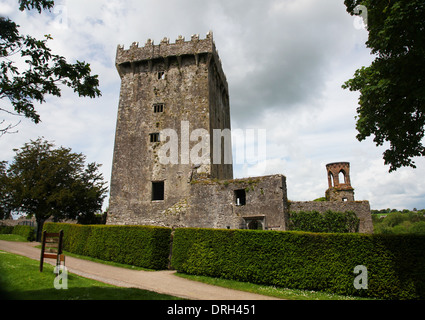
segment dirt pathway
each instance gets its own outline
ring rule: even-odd
[[[214,286],[178,277],[174,275],[175,271],[140,271],[121,268],[70,257],[66,257],[66,266],[69,272],[85,277],[121,287],[131,287],[143,289],[180,297],[192,300],[275,300],[274,298],[256,294]],[[40,249],[33,247],[39,244],[37,243],[0,241],[0,250],[22,255],[36,260],[40,260]]]

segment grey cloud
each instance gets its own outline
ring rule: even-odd
[[[347,17],[343,6],[335,7],[334,2],[324,2],[299,1],[303,3],[311,3],[310,7],[299,10],[294,9],[295,4],[291,1],[282,1],[278,3],[289,3],[286,7],[276,8],[276,1],[261,1],[261,6],[256,2],[246,3],[242,10],[236,11],[232,10],[233,4],[224,11],[242,26],[232,37],[242,49],[234,52],[234,46],[224,47],[225,59],[230,59],[228,75],[230,85],[231,107],[234,113],[239,115],[239,120],[247,123],[257,119],[265,110],[278,109],[290,109],[303,105],[310,105],[311,101],[321,96],[329,66],[344,46],[345,38],[344,34],[347,30]]]

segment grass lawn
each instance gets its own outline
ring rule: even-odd
[[[0,240],[10,241],[17,242],[27,242],[27,240],[22,236],[14,234],[0,234]]]
[[[0,299],[27,300],[173,300],[178,298],[149,291],[133,288],[121,288],[82,277],[74,274],[68,273],[68,289],[57,290],[54,286],[54,281],[56,276],[53,272],[53,266],[49,264],[44,264],[44,268],[42,273],[39,272],[39,262],[22,256],[0,251]]]
[[[275,297],[282,299],[295,300],[374,300],[359,297],[345,296],[323,292],[303,290],[282,288],[271,286],[261,285],[224,279],[201,276],[190,275],[179,273],[175,275],[188,279],[198,281],[205,283],[224,287],[237,290],[245,291],[258,294]]]

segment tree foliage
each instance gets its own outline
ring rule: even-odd
[[[8,185],[7,166],[7,162],[5,161],[1,161],[0,164],[0,220],[9,218],[10,216],[10,212],[8,204],[9,203],[8,199],[9,199]]]
[[[372,215],[373,222],[374,226],[374,233],[377,234],[425,234],[425,210],[414,211],[404,210],[402,211],[394,211],[389,213],[384,217],[376,215]]]
[[[369,35],[366,45],[376,57],[369,67],[362,67],[355,72],[354,77],[344,84],[343,88],[360,92],[357,122],[356,127],[358,131],[357,139],[361,141],[373,135],[377,147],[389,141],[389,148],[382,154],[386,164],[390,166],[390,172],[404,166],[416,167],[412,158],[425,155],[425,149],[423,142],[425,123],[425,2],[421,0],[413,0],[409,1],[399,0],[378,1],[372,0],[344,0],[348,11],[352,16],[360,11],[355,9],[359,4],[367,8],[367,28]]]
[[[0,101],[0,111],[15,115],[25,116],[35,123],[40,123],[40,117],[35,108],[35,102],[44,103],[46,95],[61,96],[61,84],[70,87],[80,96],[93,98],[100,95],[98,76],[92,75],[89,63],[79,61],[70,65],[63,56],[53,54],[47,45],[47,41],[53,38],[49,35],[45,35],[45,39],[39,40],[27,35],[21,35],[17,24],[8,18],[0,16]],[[20,10],[27,10],[36,9],[40,14],[42,10],[50,10],[54,5],[54,1],[44,0],[20,0]],[[9,131],[14,126],[10,124],[4,127],[4,121],[2,121],[3,126],[0,130],[0,135]]]
[[[55,222],[64,219],[78,219],[79,223],[90,222],[101,209],[106,190],[102,174],[97,171],[101,165],[94,163],[85,164],[85,156],[80,153],[74,153],[67,147],[54,148],[53,144],[40,138],[25,144],[20,150],[15,150],[17,153],[8,169],[8,189],[10,193],[9,206],[19,212],[24,213],[30,217],[35,216],[38,223],[41,224],[52,216]]]

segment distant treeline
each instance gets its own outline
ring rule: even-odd
[[[371,210],[371,213],[374,214],[381,214],[398,212],[405,213],[415,212],[416,213],[421,213],[425,214],[425,209],[421,209],[419,210],[415,208],[412,209],[414,210],[402,209],[404,210],[400,210],[388,208],[387,209],[375,210]]]
[[[401,211],[386,209],[384,213],[382,210],[373,210],[379,212],[373,212],[372,218],[374,227],[374,234],[425,234],[425,209],[410,211],[405,209]],[[377,213],[382,214],[386,215],[378,215]]]

